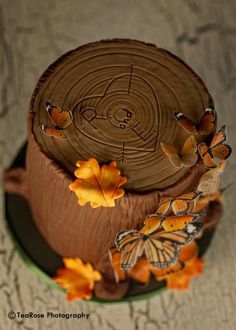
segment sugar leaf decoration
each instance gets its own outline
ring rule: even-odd
[[[77,178],[74,182],[69,185],[69,189],[75,193],[78,198],[79,205],[83,206],[89,202],[92,208],[96,208],[101,206],[106,207],[115,207],[115,200],[123,196],[125,192],[121,187],[127,182],[127,178],[121,175],[120,171],[117,167],[116,161],[112,161],[109,165],[102,165],[101,168],[95,158],[91,158],[87,161],[77,161],[76,165],[78,167],[75,171],[75,175]]]
[[[56,276],[54,276],[53,280],[58,283],[67,290],[67,300],[71,301],[71,300],[84,298],[85,299],[89,299],[92,297],[95,284],[95,282],[101,280],[101,275],[98,271],[94,270],[90,263],[83,263],[81,259],[77,258],[62,258],[65,266],[64,268],[58,268]]]

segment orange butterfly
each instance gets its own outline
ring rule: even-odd
[[[193,166],[196,162],[198,158],[197,153],[196,155],[197,147],[197,142],[194,136],[189,136],[186,140],[180,152],[179,152],[172,146],[161,142],[161,147],[163,151],[169,159],[170,162],[175,166],[179,168],[185,166],[185,167],[189,167]]]
[[[48,125],[40,125],[40,130],[47,135],[55,138],[61,139],[65,139],[67,138],[66,133],[62,130],[47,126]]]
[[[166,215],[171,208],[173,212],[176,215],[180,215],[185,213],[190,210],[189,209],[191,205],[191,204],[195,199],[201,195],[201,191],[198,191],[194,192],[188,193],[175,197],[165,197],[161,199],[160,205],[157,210],[156,213],[160,215]]]
[[[40,125],[40,130],[47,135],[56,138],[61,139],[65,139],[68,137],[67,136],[64,130],[68,125],[70,125],[73,120],[73,116],[71,112],[62,110],[60,108],[49,101],[46,101],[45,104],[46,111],[48,112],[50,118],[54,125],[54,127],[50,127],[46,125]]]
[[[168,217],[157,215],[159,214],[151,214],[146,217],[144,223],[144,227],[139,231],[142,233],[146,235],[148,235],[162,227],[166,232],[180,230],[184,229],[188,224],[197,220],[201,215],[199,214],[191,214],[176,216],[168,216]]]
[[[190,241],[194,239],[202,225],[203,224],[197,223],[191,223],[186,226],[184,230],[170,232],[166,232],[162,230],[153,233],[149,235],[146,235],[136,230],[131,230],[119,232],[116,237],[115,243],[117,248],[121,253],[121,268],[128,270],[127,269],[133,268],[139,258],[144,254],[148,260],[154,267],[165,268],[177,261],[179,254],[179,247],[186,244]]]
[[[198,149],[200,155],[203,160],[205,166],[209,168],[213,168],[218,166],[217,165],[213,158],[215,158],[223,160],[227,159],[231,154],[232,150],[230,146],[226,144],[222,143],[226,141],[226,125],[223,125],[219,131],[215,134],[209,146],[205,143],[203,143],[199,144]]]
[[[216,120],[217,116],[216,115],[216,111],[212,108],[206,108],[202,117],[199,123],[197,124],[194,123],[182,113],[180,112],[175,112],[174,115],[178,125],[182,127],[185,131],[191,134],[207,135],[216,129]]]

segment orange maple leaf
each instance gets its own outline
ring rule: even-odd
[[[115,207],[115,199],[122,197],[125,194],[124,189],[119,188],[127,182],[127,178],[120,175],[120,170],[118,169],[115,161],[113,161],[108,165],[102,165],[100,169],[97,159],[91,158],[87,161],[77,161],[76,165],[79,168],[75,170],[75,175],[77,178],[74,182],[69,185],[70,190],[74,191],[79,200],[79,204],[82,206],[89,202],[90,202],[91,207],[96,208],[100,206],[107,207]]]
[[[135,280],[144,284],[146,284],[148,283],[150,279],[152,266],[148,260],[143,258],[140,258],[134,267],[128,271],[128,276]]]
[[[190,283],[193,275],[194,276],[201,275],[203,271],[203,267],[204,261],[198,258],[199,257],[195,257],[185,262],[185,266],[183,270],[179,272],[172,274],[171,274],[166,277],[167,283],[167,287],[170,289],[178,289],[183,290],[188,289]]]
[[[92,297],[92,293],[94,286],[95,281],[101,280],[101,274],[93,269],[92,265],[88,263],[84,264],[79,258],[63,258],[63,260],[65,267],[57,270],[57,275],[53,277],[53,280],[58,283],[67,290],[67,300],[73,300],[77,298],[82,298],[89,299]]]
[[[163,275],[162,270],[157,268],[152,270],[153,274],[155,275],[156,279],[160,281],[165,280],[167,281],[167,287],[170,289],[178,289],[183,290],[188,289],[192,276],[196,276],[202,274],[204,261],[197,257],[198,251],[198,247],[195,241],[192,242],[185,246],[181,247],[179,261],[184,262],[184,267],[180,270],[176,272],[171,273],[176,265],[176,263],[163,270],[168,273]]]
[[[131,269],[127,271],[123,270],[120,266],[121,257],[121,253],[114,247],[109,250],[109,252],[110,258],[113,269],[117,283],[118,282],[126,279],[127,276],[134,279],[139,282],[146,284],[149,282],[150,276],[151,275],[150,270],[152,266],[151,265],[147,260],[143,258],[139,258],[135,266]]]

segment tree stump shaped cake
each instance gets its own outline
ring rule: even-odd
[[[22,181],[15,186],[6,182],[7,189],[21,192],[26,197],[30,205],[35,222],[40,232],[53,249],[63,257],[81,259],[92,264],[102,274],[102,279],[95,284],[95,294],[100,297],[116,298],[123,297],[129,285],[128,279],[117,284],[109,257],[109,250],[114,244],[117,233],[130,229],[140,230],[147,215],[155,213],[162,197],[168,196],[172,198],[196,190],[200,179],[207,169],[200,157],[193,166],[174,166],[163,150],[161,143],[174,146],[177,151],[181,149],[190,135],[176,123],[174,113],[182,113],[196,123],[201,120],[204,110],[214,103],[201,79],[181,60],[168,52],[152,45],[130,40],[110,40],[85,45],[64,55],[48,68],[39,80],[31,100],[29,115],[28,147],[25,171],[20,174]],[[127,181],[123,187],[125,191],[124,196],[116,200],[115,206],[93,208],[88,204],[80,206],[76,195],[68,188],[75,179],[76,161],[86,161],[94,157],[100,165],[115,161],[118,168]],[[71,124],[62,128],[53,124],[47,110],[45,103],[56,107],[71,114]],[[51,134],[44,134],[49,127],[64,138],[57,138]],[[220,214],[214,214],[215,221]],[[199,137],[198,143],[205,140]]]

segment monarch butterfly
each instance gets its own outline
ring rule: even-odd
[[[167,232],[172,231],[180,230],[183,229],[190,223],[197,220],[201,215],[199,214],[190,214],[178,216],[169,216],[167,217],[161,216],[157,214],[152,214],[147,216],[144,222],[144,227],[139,231],[142,233],[146,235],[148,235],[155,231],[161,227]]]
[[[213,158],[215,158],[223,160],[227,159],[231,154],[232,150],[230,146],[226,144],[222,143],[226,141],[226,125],[223,125],[219,131],[215,134],[209,146],[205,143],[203,143],[199,144],[198,149],[200,155],[203,160],[204,164],[207,168],[212,168],[217,167],[217,165],[214,160]]]
[[[215,130],[216,124],[216,120],[217,116],[216,115],[216,111],[212,108],[206,108],[202,117],[199,123],[196,124],[194,123],[182,113],[180,112],[175,112],[174,115],[178,125],[182,127],[185,131],[191,134],[207,135],[213,131]]]
[[[73,119],[73,116],[71,112],[66,110],[61,110],[60,108],[49,101],[46,101],[45,104],[46,111],[48,112],[50,118],[54,125],[54,127],[50,127],[46,125],[40,125],[40,130],[47,135],[50,136],[60,139],[66,139],[67,136],[64,130],[68,125],[70,125]]]
[[[190,210],[189,209],[191,205],[191,204],[196,198],[200,196],[202,192],[201,191],[198,191],[194,192],[188,193],[175,197],[165,197],[161,199],[160,205],[157,210],[156,213],[162,215],[166,215],[171,208],[173,212],[176,215],[180,215],[185,213]]]
[[[162,230],[153,233],[149,235],[146,235],[136,230],[131,230],[119,232],[116,237],[115,244],[117,248],[121,253],[121,268],[128,270],[128,269],[133,268],[136,263],[138,258],[144,254],[150,263],[155,267],[161,268],[165,268],[176,261],[177,261],[179,254],[179,246],[186,244],[194,238],[198,232],[200,227],[202,227],[201,223],[196,222],[188,224],[184,230],[177,231],[171,232],[166,232]]]
[[[170,162],[175,166],[179,168],[184,166],[186,167],[190,167],[195,164],[198,158],[197,153],[196,155],[197,147],[197,142],[194,136],[189,136],[186,140],[181,150],[177,151],[173,146],[161,142],[161,147],[166,156],[168,157]]]

